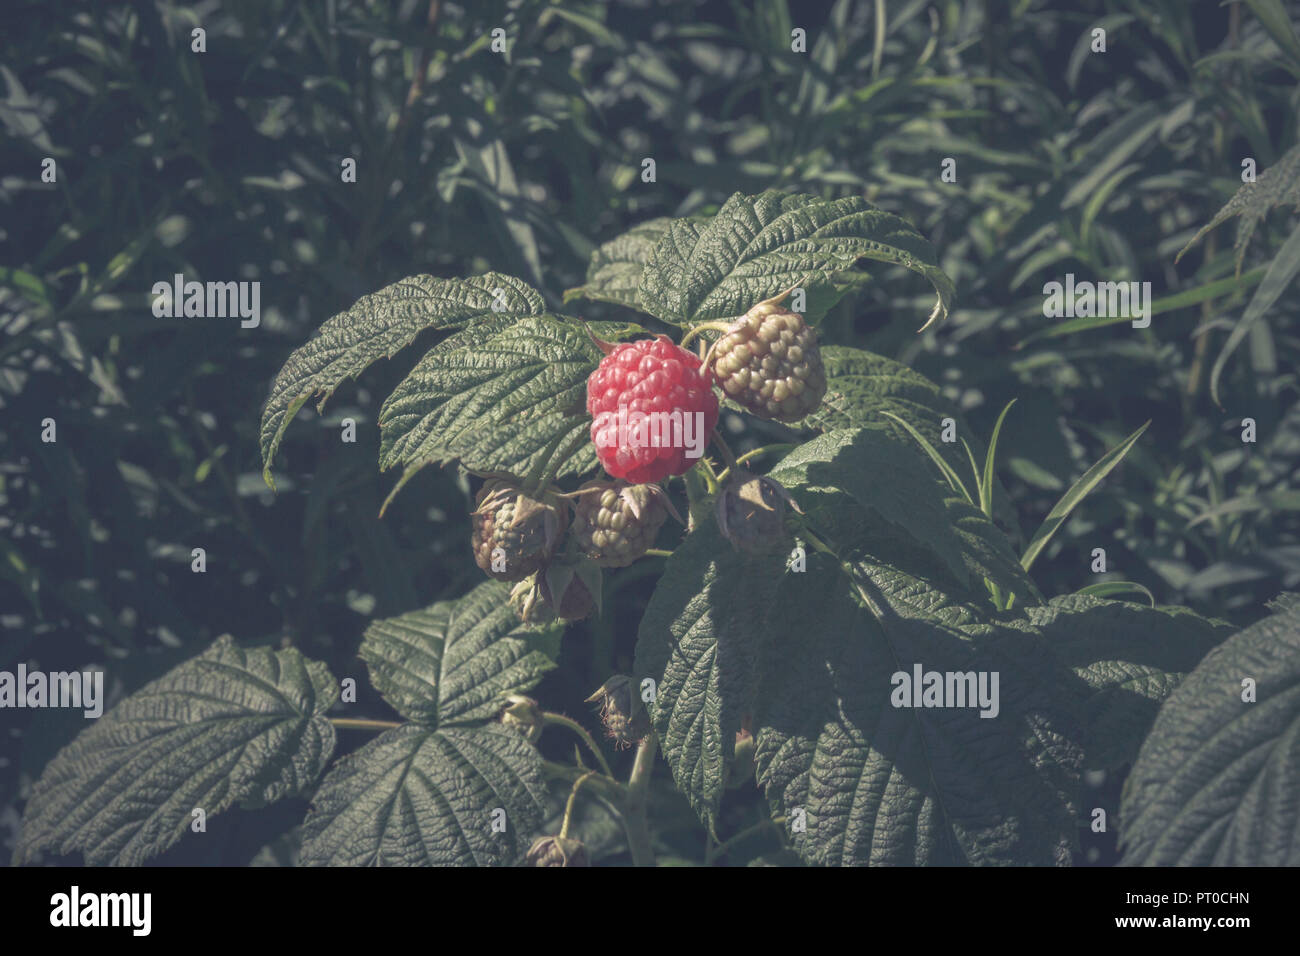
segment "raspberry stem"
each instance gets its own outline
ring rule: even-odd
[[[715,428],[712,434],[712,438],[717,445],[725,463],[726,467],[722,473],[724,475],[733,470],[736,466],[737,462],[735,457],[719,431]]]
[[[595,757],[600,766],[603,773],[610,778],[614,777],[613,772],[600,749],[589,733],[580,724],[561,714],[549,712],[542,712],[544,726],[561,726],[570,730],[579,736]]]
[[[566,805],[559,835],[559,839],[567,839],[571,824],[573,811],[579,791],[586,782],[595,776],[596,771],[587,771],[574,782],[569,796]]]
[[[735,463],[736,466],[742,465],[751,460],[764,454],[792,449],[798,446],[794,443],[776,443],[774,444],[753,449],[736,458]],[[729,469],[719,476],[720,480],[725,480],[731,470]]]
[[[349,729],[379,731],[397,728],[403,725],[397,722],[354,718],[329,718],[329,722],[337,729]]]
[[[705,460],[701,458],[700,465],[688,471],[683,475],[688,501],[688,517],[687,532],[691,532],[703,521],[708,519],[710,510],[709,500],[718,493],[719,484]]]
[[[624,805],[624,825],[634,866],[655,866],[654,853],[646,816],[647,793],[657,750],[657,735],[652,731],[639,743],[633,768],[627,786],[627,793]]]
[[[608,355],[614,349],[614,344],[601,339],[594,334],[585,320],[580,319],[586,332],[593,343],[604,355]]]
[[[729,330],[730,324],[718,321],[702,323],[691,328],[683,337],[678,346],[684,349],[693,338],[705,330],[712,330],[724,333]]]

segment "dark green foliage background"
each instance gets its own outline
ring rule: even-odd
[[[874,3],[448,3],[402,2],[243,3],[6,3],[0,22],[0,670],[30,659],[48,671],[104,666],[114,701],[230,632],[242,646],[290,644],[365,684],[355,656],[366,622],[467,593],[481,578],[467,551],[469,490],[453,470],[423,469],[376,521],[396,474],[377,473],[379,405],[422,352],[413,349],[340,390],[325,413],[290,428],[275,466],[277,495],[262,482],[257,427],[271,378],[320,322],[403,276],[511,273],[544,291],[552,308],[583,279],[593,246],[653,217],[712,213],[731,193],[777,188],[866,199],[917,224],[957,285],[957,307],[944,325],[917,337],[933,298],[926,281],[901,269],[872,269],[879,280],[839,302],[822,322],[824,340],[899,358],[939,384],[982,442],[1008,399],[1018,398],[1000,437],[1003,523],[1020,546],[1066,487],[1106,450],[1150,418],[1153,424],[1119,470],[1066,523],[1033,569],[1047,597],[1092,584],[1091,549],[1104,546],[1114,577],[1143,583],[1158,599],[1245,626],[1265,616],[1264,601],[1300,582],[1296,305],[1285,294],[1225,365],[1217,405],[1209,396],[1210,369],[1252,290],[1162,312],[1145,331],[1123,324],[1047,338],[1040,287],[1062,277],[1150,281],[1157,300],[1234,274],[1231,225],[1220,226],[1175,265],[1174,256],[1236,191],[1243,156],[1265,171],[1296,143],[1296,66],[1246,7],[1211,0],[887,2],[887,34],[877,50]],[[627,671],[656,568],[648,561],[609,579],[603,619],[569,629],[560,662],[536,696],[596,727],[582,699],[614,671]],[[48,759],[85,724],[76,713],[6,711],[0,777],[0,857],[9,859],[26,793]],[[236,319],[155,319],[148,290],[181,271],[188,279],[261,281],[262,325],[245,331]],[[181,842],[162,862],[235,863],[273,859],[275,840],[302,817],[302,801],[213,818],[224,839]],[[687,861],[703,859],[704,830],[661,773],[650,813],[660,840]],[[1284,207],[1265,218],[1245,252],[1244,274],[1270,262],[1290,231]],[[761,813],[756,794],[727,794],[719,831],[736,832]],[[1083,863],[1113,860],[1113,836],[1083,833]],[[738,844],[724,862],[745,863],[772,849],[759,840]],[[628,319],[617,305],[574,305],[587,319]],[[1088,32],[1107,26],[1108,52],[1088,54]],[[496,26],[508,32],[509,56],[486,49]],[[1093,779],[1113,805],[1123,774]],[[790,28],[807,30],[809,54],[790,53]],[[191,548],[207,549],[207,574],[190,573]],[[339,442],[341,418],[357,420],[357,444]],[[190,53],[190,29],[207,29],[207,53]],[[58,184],[39,182],[45,156],[58,161]],[[957,183],[939,182],[942,158],[957,159]],[[1258,444],[1241,444],[1243,417],[1257,420]],[[40,442],[43,418],[58,420],[58,443]],[[339,181],[342,158],[357,160],[357,183]],[[656,159],[657,183],[641,182],[640,160]],[[362,736],[342,730],[341,750],[355,749]],[[392,717],[374,697],[368,716]]]

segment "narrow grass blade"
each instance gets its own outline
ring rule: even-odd
[[[1115,468],[1150,425],[1150,420],[1108,452],[1083,475],[1062,497],[1053,508],[1030,541],[1021,559],[1022,566],[1027,572],[1054,534],[1076,506]]]
[[[906,421],[889,412],[882,412],[882,414],[896,422],[903,427],[929,456],[940,469],[953,491],[961,494],[970,505],[974,506],[974,501],[956,473],[946,461],[922,435]]]
[[[1012,399],[1004,408],[998,418],[991,436],[986,454],[980,491],[981,498],[980,505],[984,513],[988,518],[992,519],[992,495],[994,479],[994,471],[995,455],[1001,429],[1006,416],[1017,399]]]

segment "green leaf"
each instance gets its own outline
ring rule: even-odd
[[[1231,217],[1240,216],[1234,248],[1236,271],[1239,275],[1247,247],[1254,232],[1272,207],[1287,206],[1300,211],[1300,144],[1288,150],[1271,168],[1258,175],[1257,181],[1243,184],[1228,203],[1219,210],[1209,223],[1202,227],[1176,256],[1175,263],[1207,233]]]
[[[1300,511],[1300,491],[1284,490],[1259,493],[1227,499],[1209,507],[1186,524],[1189,529],[1205,521],[1211,521],[1226,515],[1253,511],[1282,512]]]
[[[1286,9],[1279,0],[1246,0],[1252,11],[1282,52],[1287,69],[1296,77],[1300,77],[1300,42],[1291,23]]]
[[[967,503],[974,505],[974,500],[954,468],[912,424],[890,412],[884,412],[886,418],[898,424],[917,444],[940,470],[945,480],[953,492],[960,495]],[[967,444],[963,440],[963,446],[969,455],[973,454]]]
[[[337,699],[337,683],[323,663],[307,660],[296,649],[240,648],[226,634],[204,652],[126,698],[59,752],[32,789],[17,851],[18,861],[33,861],[36,850],[49,849],[61,854],[84,852],[86,864],[136,866],[176,844],[192,825],[191,810],[201,807],[209,818],[233,806],[257,806],[301,793],[313,785],[334,752],[335,733],[325,714]]]
[[[921,430],[937,426],[943,417],[960,418],[955,404],[943,398],[938,385],[901,363],[867,351],[838,345],[825,345],[821,349],[828,387],[823,403],[800,423],[825,430],[885,422],[882,412],[891,411]]]
[[[1217,280],[1152,301],[1148,311],[1151,317],[1183,309],[1210,300],[1242,291],[1260,282],[1264,276],[1265,268],[1261,266],[1246,273]],[[1014,348],[1018,350],[1033,342],[1132,321],[1129,315],[1099,317],[1081,317],[1056,323],[1021,340]]]
[[[1080,595],[1088,595],[1108,599],[1117,595],[1128,594],[1141,594],[1145,596],[1150,607],[1155,607],[1155,597],[1149,589],[1139,583],[1127,581],[1104,581],[1083,587],[1073,593]]]
[[[665,216],[644,222],[594,250],[587,269],[585,285],[564,292],[564,302],[579,299],[604,301],[644,310],[638,294],[638,288],[644,266],[659,241],[666,233],[672,220]]]
[[[1260,284],[1242,316],[1233,327],[1213,365],[1210,377],[1210,393],[1214,401],[1222,407],[1219,395],[1219,384],[1223,370],[1229,358],[1245,338],[1292,283],[1300,269],[1300,225],[1290,235],[1271,261]]]
[[[1161,703],[1208,652],[1231,632],[1227,626],[1178,607],[1149,607],[1080,594],[1055,598],[1046,605],[1026,611],[1027,621],[1045,636],[1051,649],[1086,685],[1080,692],[1088,766],[1107,770],[1132,761],[1154,720]]]
[[[994,429],[990,438],[983,468],[982,477],[979,485],[980,507],[984,514],[991,519],[993,515],[993,507],[992,503],[995,480],[995,464],[996,450],[1001,429],[1006,416],[1016,400],[1012,399],[1004,408],[997,419]]]
[[[939,481],[911,440],[898,440],[882,426],[829,431],[792,451],[769,474],[785,486],[811,517],[834,537],[847,518],[845,510],[851,504],[881,516],[892,528],[905,532],[916,546],[937,556],[955,584],[967,589],[986,576],[1014,594],[1037,594],[1030,579],[1017,566],[1007,538],[983,515],[960,498],[947,498]],[[886,528],[859,529],[859,539],[843,543],[866,549],[878,557],[899,557],[897,537]]]
[[[753,727],[761,755],[759,779],[777,813],[806,812],[808,831],[793,838],[806,861],[824,864],[894,863],[1051,863],[1063,860],[1076,831],[1073,798],[1081,755],[1070,703],[1060,692],[1069,676],[1036,632],[996,626],[947,591],[874,559],[856,557],[848,569],[814,550],[803,573],[786,570],[786,556],[746,557],[731,550],[709,520],[694,529],[668,559],[639,631],[635,675],[657,681],[651,714],[674,778],[707,826],[715,826],[736,730]],[[993,669],[1002,673],[999,718],[980,718],[974,711],[900,710],[891,705],[892,675],[914,663],[942,670]],[[862,528],[886,529],[886,523],[843,493],[796,483],[792,468],[790,490],[801,503],[838,494],[836,530],[858,550],[880,547],[896,555],[907,535],[864,536]],[[882,621],[863,610],[863,589],[879,593]],[[983,525],[988,519],[967,503],[950,499]],[[1014,554],[1004,542],[1003,562],[1018,570]],[[922,545],[911,545],[933,564],[938,560]]]
[[[979,510],[960,498],[950,497],[945,499],[944,504],[949,520],[961,545],[963,563],[974,580],[982,579],[995,584],[1003,595],[1015,595],[1024,604],[1042,603],[1042,596],[1037,586],[1021,566],[1007,536]]]
[[[457,128],[464,128],[465,136],[453,134],[451,138],[461,163],[472,176],[475,188],[488,212],[488,221],[503,238],[508,237],[503,246],[517,253],[519,262],[525,267],[530,278],[539,285],[543,284],[541,258],[525,200],[504,142],[492,136],[477,119],[467,116]]]
[[[320,786],[303,827],[302,866],[495,866],[515,864],[527,849],[529,837],[544,817],[546,790],[540,755],[519,733],[496,725],[432,730],[412,723],[386,732],[335,765]],[[497,810],[504,810],[505,830],[496,830]]]
[[[771,471],[770,476],[791,490],[806,489],[831,496],[830,509],[838,505],[841,490],[861,507],[870,509],[939,555],[960,583],[969,584],[969,575],[961,556],[960,544],[949,522],[937,482],[914,447],[899,442],[881,427],[866,427],[826,432],[793,450]],[[828,524],[835,516],[828,513]]]
[[[799,424],[828,430],[863,425],[885,424],[897,438],[912,440],[907,424],[920,436],[936,436],[944,418],[953,418],[962,434],[971,434],[956,405],[943,397],[938,385],[899,362],[866,351],[840,346],[826,346],[821,349],[829,390],[821,404]],[[965,460],[954,443],[939,442],[936,449],[951,469],[961,469]]]
[[[754,196],[733,195],[711,220],[677,219],[672,222],[642,271],[638,294],[644,308],[659,319],[683,326],[742,315],[754,304],[807,281],[805,318],[816,323],[849,287],[866,282],[869,276],[852,268],[865,258],[901,265],[924,276],[936,289],[937,301],[923,329],[947,316],[954,293],[952,282],[938,265],[933,247],[909,223],[856,197],[828,201],[806,193],[792,195],[773,190]]]
[[[1076,840],[1075,803],[1082,754],[1071,740],[1071,715],[1055,694],[1054,661],[1038,636],[986,624],[970,610],[918,580],[884,567],[856,566],[857,581],[843,576],[823,554],[812,554],[805,574],[791,575],[778,606],[784,625],[800,636],[782,645],[786,653],[767,670],[756,721],[758,779],[776,813],[803,813],[807,831],[790,834],[795,847],[807,862],[824,865],[920,865],[1061,864]],[[895,687],[911,681],[916,665],[924,671],[999,675],[997,717],[980,717],[980,707],[894,707]],[[864,610],[869,599],[877,614]]]
[[[1027,546],[1020,563],[1027,571],[1061,525],[1073,510],[1120,462],[1150,424],[1150,420],[1110,450],[1080,477],[1052,509]]]
[[[366,631],[358,654],[368,667],[373,685],[387,702],[405,718],[434,727],[487,719],[501,709],[501,699],[508,694],[526,692],[556,665],[562,628],[536,628],[521,624],[508,604],[509,586],[495,581],[485,581],[460,599],[438,602],[427,608],[372,623]]]
[[[424,465],[457,460],[474,472],[510,474],[538,486],[560,477],[582,475],[598,463],[590,435],[591,419],[586,410],[586,380],[603,356],[581,324],[550,316],[527,317],[471,345],[458,341],[458,347],[435,346],[389,396],[380,411],[381,442],[380,463],[382,469],[405,468],[399,487]]]
[[[1275,614],[1234,635],[1207,656],[1165,702],[1125,784],[1121,804],[1123,862],[1128,865],[1245,866],[1300,866],[1300,746],[1300,605],[1283,602]],[[1254,681],[1255,700],[1244,701],[1243,681]]]
[[[324,322],[316,337],[294,351],[276,377],[262,415],[261,442],[265,481],[274,488],[269,468],[289,423],[306,403],[319,395],[318,411],[322,411],[329,398],[342,383],[358,375],[381,358],[390,358],[408,345],[425,329],[452,329],[483,317],[540,315],[546,308],[540,295],[527,284],[509,276],[491,272],[468,279],[440,279],[425,275],[404,279],[364,297],[346,311]]]
[[[755,695],[767,644],[777,633],[767,626],[785,571],[785,555],[750,557],[736,552],[720,533],[713,520],[697,526],[667,559],[662,575],[639,626],[634,672],[638,679],[651,676],[657,683],[656,697],[649,709],[665,755],[676,783],[711,830],[716,822],[724,786],[725,768],[734,753],[735,736],[744,716],[756,709]]]

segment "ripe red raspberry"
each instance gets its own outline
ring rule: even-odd
[[[613,345],[587,381],[587,410],[593,417],[591,435],[599,460],[609,474],[635,484],[651,483],[688,471],[703,454],[718,419],[719,405],[708,374],[702,370],[700,358],[661,337]]]

